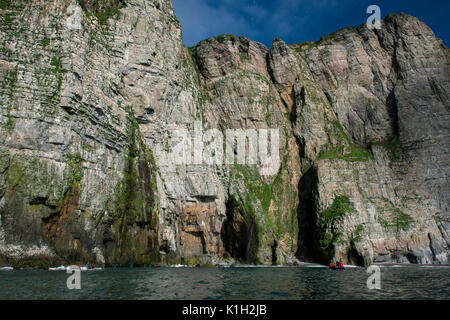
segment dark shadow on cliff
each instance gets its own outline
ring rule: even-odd
[[[392,90],[388,96],[386,100],[386,104],[388,113],[390,117],[390,120],[392,135],[394,139],[399,137],[399,127],[398,110],[397,101],[396,99],[394,90]]]
[[[222,226],[221,233],[221,237],[226,251],[232,258],[248,264],[257,262],[258,240],[258,233],[257,226],[253,218],[246,211],[242,205],[231,196],[226,203],[226,219]]]
[[[313,165],[302,177],[299,182],[299,195],[298,218],[299,233],[298,236],[298,248],[296,256],[299,260],[307,262],[315,262],[314,249],[315,212],[316,209],[314,192],[318,181],[317,170]]]

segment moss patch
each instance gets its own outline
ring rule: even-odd
[[[18,79],[18,65],[14,69],[6,71],[3,75],[3,79],[0,83],[1,88],[3,93],[7,94],[7,100],[4,100],[0,103],[5,107],[7,120],[5,126],[8,131],[12,131],[14,128],[14,122],[12,118],[11,113],[13,107],[14,97],[16,90],[16,83]]]
[[[350,201],[348,196],[336,196],[331,206],[327,209],[323,211],[319,214],[321,223],[328,226],[336,219],[343,216],[348,213],[354,212],[355,209]]]
[[[120,14],[120,9],[124,8],[126,5],[124,0],[102,0],[98,1],[88,0],[78,0],[79,5],[82,7],[88,17],[94,15],[98,20],[100,24],[106,24],[109,18],[113,18],[117,19]]]
[[[236,201],[256,224],[256,229],[258,233],[258,239],[260,248],[268,252],[276,239],[277,242],[282,241],[294,253],[297,248],[297,239],[298,231],[297,212],[298,190],[290,184],[291,175],[288,168],[287,161],[287,157],[288,151],[284,156],[277,176],[269,180],[260,176],[257,167],[240,165],[235,165],[234,171],[234,178],[237,184],[243,185],[243,191],[240,195],[235,192],[234,196]]]
[[[125,160],[125,166],[122,180],[117,186],[114,206],[111,215],[113,219],[115,244],[110,256],[106,257],[108,265],[146,266],[156,263],[160,260],[157,234],[158,222],[156,191],[155,162],[150,151],[145,148],[145,144],[141,142],[141,138],[139,134],[138,124],[132,112],[128,110],[128,120],[129,126],[128,139],[129,145],[128,154]]]
[[[392,215],[386,218],[384,217],[379,217],[378,220],[379,222],[385,229],[392,230],[396,231],[398,233],[402,231],[406,231],[410,229],[411,225],[414,221],[414,220],[410,215],[405,213],[399,209],[397,208],[393,208],[393,210]]]
[[[364,227],[361,223],[360,225],[358,225],[355,231],[352,236],[352,240],[353,242],[357,242],[361,240],[362,239],[362,235],[364,232]]]
[[[231,34],[224,34],[226,35],[221,35],[214,38],[220,43],[223,43],[229,41],[236,42],[240,39],[235,35]]]
[[[318,259],[324,262],[329,262],[333,255],[335,244],[342,242],[342,232],[334,233],[333,226],[335,221],[348,214],[355,212],[355,209],[348,196],[342,195],[335,197],[331,206],[318,214],[317,229],[316,247],[315,249]]]
[[[251,61],[251,59],[248,54],[241,53],[239,54],[240,60],[240,61],[244,62],[247,61]]]
[[[368,150],[358,147],[353,144],[351,140],[345,132],[341,124],[337,121],[332,121],[332,125],[336,128],[335,133],[336,131],[340,141],[340,143],[336,146],[329,148],[327,148],[320,153],[318,160],[329,159],[341,159],[350,162],[364,162],[369,160],[373,158],[373,156]]]
[[[0,0],[0,9],[8,9],[10,7],[11,1],[12,0]]]
[[[403,161],[407,152],[408,151],[414,149],[413,147],[406,147],[396,138],[390,140],[382,142],[371,142],[368,144],[369,148],[372,148],[372,146],[380,146],[387,150],[388,154],[389,157],[392,162],[398,162]]]

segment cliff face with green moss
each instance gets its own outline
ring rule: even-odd
[[[377,262],[448,263],[449,248],[449,68],[449,51],[428,27],[415,18],[402,14],[387,16],[380,30],[370,30],[364,25],[335,32],[317,42],[289,45],[275,38],[271,49],[246,38],[229,35],[208,39],[189,49],[183,45],[180,25],[169,0],[39,1],[3,0],[0,5],[0,265],[45,267],[60,264],[85,264],[100,266],[135,266],[177,264],[203,265],[236,263],[291,264],[300,260],[328,262],[335,259],[362,265]],[[262,175],[259,166],[245,165],[174,164],[161,156],[161,145],[166,151],[174,148],[174,128],[187,128],[195,140],[203,138],[197,129],[198,123],[203,131],[214,128],[223,133],[230,129],[279,129],[279,167],[274,175]]]

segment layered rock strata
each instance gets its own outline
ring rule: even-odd
[[[301,260],[327,262],[335,259],[364,266],[374,262],[449,263],[449,230],[449,51],[424,23],[403,13],[385,17],[380,30],[370,30],[365,26],[342,29],[315,42],[289,45],[276,38],[270,48],[246,38],[230,35],[207,39],[190,49],[183,45],[180,25],[169,0],[37,1],[8,0],[0,2],[0,83],[0,265],[45,267],[58,264],[88,264],[94,266],[135,266],[180,264],[199,265],[242,263],[269,264],[293,264]],[[178,146],[173,136],[179,128],[186,128],[193,145],[212,130],[225,141],[227,130],[241,130],[245,133],[276,129],[279,134],[279,165],[273,174],[264,174],[260,166],[247,163],[207,163],[212,153],[192,154],[188,163],[177,163],[164,156]]]

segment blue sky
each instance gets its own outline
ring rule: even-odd
[[[261,42],[270,48],[273,38],[279,37],[289,44],[307,41],[316,41],[322,36],[342,28],[350,26],[357,26],[366,22],[369,15],[365,13],[368,6],[374,4],[379,5],[383,19],[389,13],[404,12],[415,16],[430,26],[438,37],[448,46],[450,42],[450,26],[448,15],[450,11],[450,1],[446,0],[429,1],[423,0],[385,0],[379,1],[367,0],[172,0],[176,14],[182,25],[184,42],[187,46],[193,46],[203,39],[223,34],[234,34],[247,37],[253,40]]]

